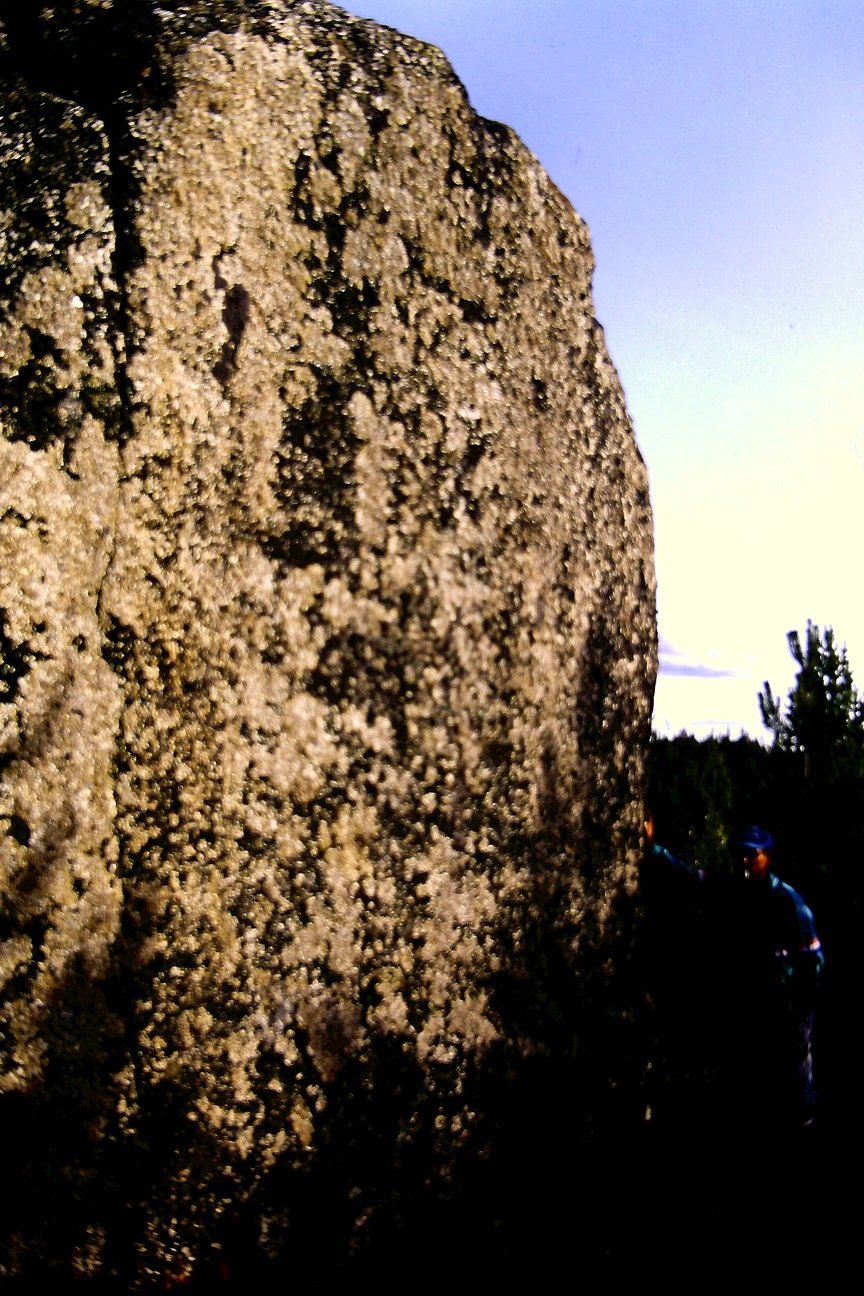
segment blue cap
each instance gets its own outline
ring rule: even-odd
[[[767,851],[773,847],[773,839],[770,833],[758,826],[752,825],[744,829],[737,840],[738,847],[752,852]]]

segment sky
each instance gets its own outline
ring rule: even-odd
[[[654,512],[661,662],[653,724],[659,734],[747,733],[767,741],[756,699],[765,679],[784,698],[795,679],[785,635],[813,620],[847,645],[856,682],[864,681],[864,0],[357,0],[350,10],[442,47],[479,113],[513,127],[589,225],[596,259],[594,298],[648,468]]]

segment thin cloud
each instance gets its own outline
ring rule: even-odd
[[[690,659],[661,635],[659,650],[659,673],[668,676],[698,678],[703,679],[734,678],[738,673],[734,670],[715,667]]]
[[[683,662],[672,662],[660,660],[660,673],[669,676],[703,678],[707,679],[714,678],[734,678],[738,672],[728,669],[715,668],[699,663]]]

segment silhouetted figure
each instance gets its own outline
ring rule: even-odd
[[[751,825],[736,839],[730,877],[708,880],[705,890],[712,960],[712,1030],[715,1034],[717,1094],[722,1113],[738,1125],[784,1129],[812,1122],[815,1099],[812,1050],[813,1011],[823,957],[812,913],[798,893],[771,872],[773,841],[768,831]]]
[[[689,1281],[710,1254],[713,1263],[736,1276],[764,1265],[779,1279],[784,1260],[777,1247],[778,1236],[805,1237],[816,1245],[821,1203],[812,1186],[823,1183],[819,1139],[795,1137],[796,1130],[812,1122],[814,1101],[812,1042],[813,1010],[823,959],[811,912],[799,895],[771,872],[772,838],[763,829],[749,828],[737,838],[726,877],[692,868],[655,843],[650,815],[642,880],[642,967],[650,1007],[651,1061],[646,1086],[645,1156],[637,1214],[637,1252],[649,1268],[652,1263]],[[795,1248],[794,1280],[808,1256]]]
[[[812,1047],[813,1012],[823,957],[812,914],[800,895],[771,872],[772,837],[762,828],[750,826],[736,840],[728,876],[715,878],[681,861],[655,842],[651,815],[646,823],[647,849],[641,885],[644,911],[643,948],[646,988],[652,1008],[651,1072],[646,1090],[650,1115],[668,1127],[783,1131],[812,1122],[815,1100]]]

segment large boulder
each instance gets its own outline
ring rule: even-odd
[[[626,1070],[628,1003],[620,983],[622,902],[633,891],[656,651],[651,519],[646,475],[591,301],[592,257],[586,227],[511,130],[477,117],[441,52],[318,0],[149,4],[108,0],[23,7],[0,5],[4,86],[0,138],[0,843],[3,1127],[20,1183],[6,1272],[49,1263],[79,1274],[167,1275],[220,1247],[242,1201],[251,1235],[273,1256],[298,1227],[297,1184],[327,1183],[335,1236],[368,1221],[409,1168],[423,1184],[493,1146],[513,1113],[503,1095],[538,1057],[566,1068],[568,1120],[589,1127]],[[42,1200],[47,1183],[64,1220],[53,1228]]]

